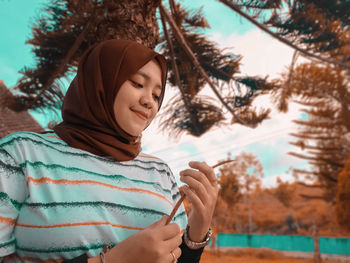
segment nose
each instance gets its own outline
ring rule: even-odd
[[[140,104],[144,106],[149,109],[153,107],[155,103],[153,99],[153,95],[152,92],[146,92],[144,93],[143,93],[140,99]]]

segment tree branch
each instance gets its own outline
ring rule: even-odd
[[[218,1],[232,9],[235,12],[242,16],[262,30],[266,33],[292,48],[309,57],[315,58],[316,59],[320,61],[339,66],[346,68],[350,71],[350,65],[335,60],[322,57],[314,54],[304,49],[300,48],[288,40],[280,36],[276,33],[270,30],[270,29],[253,18],[240,10],[239,7],[232,2],[228,0],[218,0]]]
[[[173,31],[176,38],[182,46],[185,51],[191,60],[193,64],[195,67],[206,81],[208,84],[220,101],[224,106],[232,115],[237,122],[243,125],[250,127],[255,127],[255,125],[250,124],[238,117],[234,111],[223,99],[217,89],[201,66],[199,62],[188,45],[180,30],[177,26],[175,22],[163,5],[160,5],[159,8],[161,13],[163,14],[167,21],[170,25]]]
[[[321,185],[313,185],[307,184],[303,182],[298,181],[297,184],[308,188],[321,188],[321,189],[325,187]]]
[[[337,182],[337,178],[332,177],[330,174],[323,172],[318,172],[308,171],[297,169],[292,169],[297,173],[307,174],[309,175],[320,176],[325,178],[331,181],[336,183]]]
[[[301,154],[296,153],[292,152],[288,152],[288,154],[294,156],[298,158],[304,159],[312,161],[316,161],[321,162],[339,167],[341,168],[344,167],[344,164],[341,164],[333,161],[329,159],[318,157],[312,157]]]
[[[185,93],[185,92],[181,83],[180,76],[177,65],[176,63],[174,50],[172,41],[168,33],[168,32],[165,21],[163,12],[160,12],[160,15],[163,29],[164,35],[168,44],[169,49],[171,58],[172,65],[174,70],[175,80],[177,85],[179,89],[184,102],[184,104],[190,116],[191,122],[193,123],[196,134],[199,134],[198,127],[198,123],[197,119],[193,116],[188,98]]]
[[[52,74],[48,80],[45,85],[41,90],[39,94],[37,94],[33,100],[27,107],[27,109],[29,109],[39,100],[42,95],[50,86],[57,77],[64,69],[65,67],[69,62],[72,57],[78,49],[84,40],[85,36],[88,32],[95,19],[95,13],[96,8],[94,8],[94,11],[91,16],[82,32],[79,35],[72,46],[68,51],[66,56],[65,57],[61,62],[54,73]]]
[[[306,199],[312,199],[316,200],[314,199],[321,200],[327,202],[327,199],[323,196],[305,195],[307,194],[299,194],[300,196]]]

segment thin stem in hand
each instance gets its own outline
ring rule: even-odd
[[[185,198],[185,194],[180,190],[181,197],[180,198],[174,207],[171,213],[166,222],[166,225],[170,223],[171,219],[172,220],[181,204],[184,200]],[[213,169],[224,164],[235,161],[233,160],[225,160],[227,161],[222,161],[212,166]]]

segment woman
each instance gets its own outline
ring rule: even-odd
[[[208,232],[217,197],[218,187],[212,168],[201,162],[190,162],[190,168],[180,172],[181,181],[185,183],[184,192],[192,204],[192,209],[188,219],[183,206],[177,212],[172,223],[166,225],[166,220],[180,196],[176,182],[170,169],[162,160],[141,153],[141,133],[151,122],[160,108],[164,96],[167,66],[163,56],[136,42],[124,40],[109,40],[89,48],[83,55],[78,67],[77,75],[68,89],[62,108],[63,122],[54,127],[54,132],[39,134],[24,132],[12,134],[0,140],[0,255],[5,262],[39,262],[43,261],[98,262],[199,262],[200,256],[208,240]],[[108,245],[113,248],[103,250]]]

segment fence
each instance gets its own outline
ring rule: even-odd
[[[314,252],[314,243],[312,237],[304,236],[275,235],[257,235],[239,234],[235,234],[219,233],[217,237],[216,245],[220,247],[243,247],[266,248],[283,251]],[[319,237],[319,243],[320,253],[325,254],[350,255],[350,238],[333,238]]]

